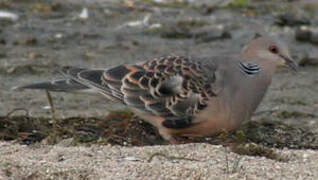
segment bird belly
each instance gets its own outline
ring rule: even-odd
[[[225,131],[229,131],[233,130],[236,126],[231,121],[231,116],[229,106],[219,99],[214,100],[216,101],[210,101],[208,107],[212,107],[204,110],[196,115],[194,121],[193,119],[194,124],[186,128],[180,129],[169,129],[170,134],[175,134],[183,136],[192,137],[200,137],[211,136],[219,133]]]

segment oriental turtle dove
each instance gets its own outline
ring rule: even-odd
[[[157,128],[162,137],[172,143],[176,143],[174,135],[197,137],[209,136],[225,130],[230,131],[239,127],[243,121],[250,118],[263,98],[271,82],[272,75],[279,66],[288,66],[296,70],[297,66],[290,56],[286,46],[271,38],[263,36],[255,36],[243,49],[240,55],[232,56],[218,56],[205,59],[189,59],[184,57],[174,56],[161,57],[135,64],[126,64],[104,69],[91,69],[72,67],[63,67],[60,72],[64,75],[63,79],[50,82],[38,83],[19,87],[15,89],[46,89],[50,91],[79,92],[93,92],[103,95],[107,98],[126,105],[142,118]]]

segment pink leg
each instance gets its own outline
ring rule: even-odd
[[[175,139],[166,129],[167,128],[160,128],[159,131],[159,133],[161,136],[162,137],[166,140],[170,142],[170,144],[175,144],[173,145],[180,144],[180,142]]]
[[[176,139],[172,137],[172,139],[171,137],[169,141],[170,143],[171,144],[176,145],[180,144],[180,142],[176,140]]]

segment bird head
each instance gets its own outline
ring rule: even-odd
[[[265,63],[271,64],[277,67],[284,66],[285,66],[289,67],[295,71],[297,70],[298,66],[295,61],[291,58],[289,51],[286,45],[279,41],[273,39],[269,37],[262,36],[258,34],[256,34],[253,40],[250,41],[243,49],[243,55],[250,58],[251,59],[255,59],[263,61],[267,61]]]

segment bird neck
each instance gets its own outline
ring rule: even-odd
[[[243,49],[242,56],[244,57],[249,61],[253,63],[259,64],[259,65],[263,71],[264,71],[270,75],[272,75],[276,72],[277,66],[274,62],[270,60],[263,57],[256,56],[255,53],[255,52],[248,50],[250,49],[245,49],[244,51]]]
[[[271,76],[275,73],[277,68],[276,64],[272,63],[270,62],[272,61],[266,60],[260,60],[257,62],[264,71]]]

